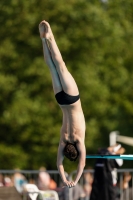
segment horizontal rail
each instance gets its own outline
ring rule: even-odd
[[[8,170],[0,169],[0,173],[2,173],[7,174],[5,173],[10,174],[19,173],[28,174],[26,175],[30,174],[28,175],[33,174],[31,175],[35,174],[39,174],[41,172],[46,172],[50,174],[55,174],[53,175],[57,174],[55,175],[60,175],[58,170]],[[68,176],[68,174],[69,173],[65,172],[65,175]]]
[[[29,174],[31,174],[32,171],[32,174],[37,174],[44,171],[45,172],[52,174],[52,173],[57,174],[58,174],[60,173],[56,170],[2,170],[1,168],[0,172],[3,173],[14,173],[15,171],[15,173],[19,172]]]

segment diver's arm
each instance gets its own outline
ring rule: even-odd
[[[84,141],[80,141],[77,143],[77,147],[79,151],[79,162],[78,166],[77,171],[74,182],[75,184],[76,185],[80,178],[83,172],[85,166],[86,156],[86,152],[85,148]]]
[[[62,180],[64,183],[66,180],[66,178],[63,165],[63,158],[64,160],[63,150],[65,146],[64,146],[63,142],[60,141],[58,149],[57,160],[57,167]]]

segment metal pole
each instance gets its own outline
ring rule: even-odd
[[[129,160],[133,160],[133,155],[132,154],[126,155],[122,154],[124,155],[86,155],[87,160],[88,158],[91,159],[101,158],[102,159],[118,159]]]

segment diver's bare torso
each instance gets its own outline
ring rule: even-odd
[[[61,129],[61,139],[63,143],[68,143],[66,142],[72,143],[76,143],[80,141],[80,140],[84,140],[85,136],[85,121],[84,116],[81,105],[80,98],[78,101],[70,105],[60,105],[61,109],[63,113],[63,121]]]

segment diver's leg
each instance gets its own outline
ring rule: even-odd
[[[59,76],[54,63],[52,59],[51,54],[48,47],[47,41],[44,37],[42,40],[43,46],[44,59],[49,68],[52,79],[52,83],[54,92],[54,94],[56,94],[61,91],[62,91],[62,87]]]
[[[42,28],[43,28],[44,31],[40,32],[41,39],[42,38],[46,38],[47,42],[48,42],[47,47],[48,47],[51,54],[51,57],[54,64],[58,73],[60,82],[63,89],[66,93],[74,96],[79,94],[78,88],[76,83],[74,79],[67,69],[65,64],[62,58],[61,54],[54,38],[54,36],[50,27],[49,23],[45,21],[42,21],[39,26]]]

